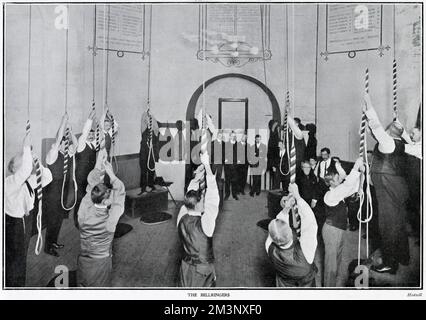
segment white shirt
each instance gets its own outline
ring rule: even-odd
[[[326,171],[330,166],[331,164],[331,158],[329,158],[325,161],[321,161],[320,164],[319,169],[319,173],[318,173],[320,178],[324,178]]]
[[[310,206],[306,202],[306,201],[301,198],[297,202],[297,207],[301,220],[301,233],[299,241],[302,251],[308,263],[312,263],[314,259],[317,246],[317,223],[313,212]],[[288,224],[289,224],[289,214],[285,213],[284,214],[284,210],[278,214],[276,218],[282,220]],[[272,238],[268,235],[265,246],[267,253],[272,242]]]
[[[25,183],[26,180],[34,190],[36,186],[36,175],[31,174],[32,168],[32,159],[30,147],[25,147],[23,153],[22,164],[15,174],[8,176],[5,180],[5,213],[10,216],[16,218],[22,218],[30,212],[34,208],[35,192],[31,195]],[[41,168],[42,174],[42,185],[43,187],[49,184],[52,180],[52,176],[50,170],[42,166]]]
[[[388,134],[386,132],[382,126],[379,119],[377,114],[373,108],[369,108],[365,113],[368,119],[368,123],[370,128],[373,133],[375,138],[379,144],[378,148],[380,152],[385,154],[389,154],[393,152],[395,148],[395,143],[393,138]]]
[[[353,169],[350,173],[346,178],[344,182],[339,185],[335,188],[330,188],[324,196],[324,203],[329,206],[333,207],[339,204],[339,202],[350,196],[358,191],[360,182],[360,178],[361,174],[358,170]]]
[[[409,154],[416,157],[420,159],[422,159],[422,144],[421,142],[417,142],[413,144],[406,144],[404,145],[405,149],[405,153]]]
[[[202,216],[200,212],[191,210],[190,212],[185,205],[182,206],[178,215],[177,220],[177,227],[180,221],[183,216],[187,214],[197,216],[201,216],[201,222],[202,228],[204,232],[208,237],[212,237],[215,229],[215,224],[219,209],[219,202],[220,200],[215,175],[206,175],[206,181],[207,185],[206,192],[204,199],[204,213]]]

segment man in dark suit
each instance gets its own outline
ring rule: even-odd
[[[283,141],[279,141],[278,147],[278,151],[273,156],[272,166],[272,170],[274,174],[273,185],[273,189],[279,189],[281,184],[282,190],[287,190],[290,182],[289,163],[284,143]]]
[[[317,210],[320,209],[317,204],[320,199],[321,192],[320,187],[318,184],[318,179],[315,175],[310,164],[309,159],[302,162],[300,171],[296,178],[296,182],[299,188],[300,195],[306,202],[314,211],[318,226],[322,227],[325,221],[325,216],[322,210]]]
[[[248,154],[248,160],[251,170],[251,175],[253,179],[250,192],[250,196],[254,197],[254,193],[259,196],[261,189],[261,175],[266,171],[267,161],[266,157],[267,153],[267,146],[261,143],[261,137],[258,133],[255,137],[255,144],[250,147]]]
[[[330,157],[330,149],[326,147],[321,149],[321,159],[318,163],[316,169],[317,170],[316,174],[319,178],[324,179],[325,175],[332,172],[337,173],[336,167],[336,163],[334,159]]]
[[[224,148],[223,133],[219,130],[216,135],[216,138],[212,141],[210,145],[211,165],[212,171],[216,176],[216,180],[217,182],[221,179],[223,170],[224,156]]]
[[[237,160],[238,182],[239,188],[238,192],[242,194],[243,195],[245,194],[244,190],[246,185],[247,179],[248,168],[247,155],[247,135],[244,133],[241,138],[241,139],[237,144]]]
[[[232,188],[232,195],[235,200],[239,199],[237,195],[239,188],[238,184],[237,165],[237,144],[236,135],[234,131],[232,131],[229,137],[229,141],[225,143],[225,157],[224,161],[225,177],[225,196],[224,200],[228,200],[231,193]]]

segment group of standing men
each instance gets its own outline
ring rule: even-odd
[[[259,195],[261,190],[261,175],[265,168],[266,160],[266,145],[261,142],[261,135],[256,135],[254,144],[250,146],[247,142],[247,134],[243,133],[239,142],[237,139],[237,135],[235,131],[230,132],[228,141],[224,142],[223,137],[223,133],[218,131],[216,137],[210,144],[210,159],[212,167],[217,179],[220,180],[222,176],[222,172],[224,172],[225,188],[225,200],[229,199],[231,192],[234,199],[238,200],[238,194],[245,195],[245,188],[247,183],[249,168],[250,166],[250,174],[252,181],[250,188],[250,196]]]

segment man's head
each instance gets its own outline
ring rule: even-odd
[[[321,151],[321,156],[322,160],[327,161],[329,159],[330,155],[330,149],[325,147],[326,148],[322,148]]]
[[[401,137],[403,133],[404,129],[400,123],[396,121],[393,121],[387,126],[386,131],[392,138],[396,139],[401,138]]]
[[[190,118],[190,130],[195,130],[199,129],[199,124],[197,119],[196,118],[192,118],[191,120]]]
[[[217,140],[222,141],[223,139],[223,135],[222,131],[218,131],[217,134]]]
[[[281,207],[285,210],[289,210],[288,211],[296,204],[296,201],[294,197],[291,193],[286,192],[282,198],[281,197],[280,203]]]
[[[258,134],[256,134],[255,139],[256,144],[260,143],[261,139],[261,136]]]
[[[301,123],[301,119],[296,117],[295,116],[294,120],[296,124],[299,128],[299,129],[304,130],[305,128],[305,126]]]
[[[241,137],[241,142],[245,142],[243,143],[247,142],[247,134],[245,133],[243,133]]]
[[[284,221],[279,219],[275,219],[270,222],[270,223],[268,227],[269,234],[272,240],[277,246],[281,247],[285,247],[291,244],[293,240],[293,234],[291,229],[289,225]]]
[[[199,211],[197,212],[202,212],[204,211],[203,202],[203,198],[202,194],[200,190],[188,190],[185,195],[184,200],[184,204],[188,210]]]
[[[95,139],[95,131],[92,129],[91,129],[88,134],[87,139],[88,142],[93,142]]]
[[[280,150],[284,149],[285,146],[283,141],[281,139],[278,143],[278,146]]]
[[[309,160],[306,160],[301,163],[301,168],[304,174],[304,175],[308,176],[310,173],[312,169],[311,165]]]
[[[232,130],[229,137],[230,141],[235,142],[236,140],[236,133],[233,131]]]
[[[20,152],[11,159],[8,164],[8,171],[13,174],[17,172],[21,166],[22,164],[23,153],[21,152]]]
[[[411,138],[413,142],[420,142],[422,137],[422,133],[420,129],[421,128],[415,127],[414,127],[411,132],[410,134],[410,138]]]
[[[109,131],[111,128],[112,124],[110,119],[109,118],[105,118],[104,123],[104,129],[105,131]]]
[[[316,168],[315,167],[317,163],[317,160],[315,158],[311,158],[310,157],[309,162],[312,168]]]
[[[276,130],[278,126],[278,122],[273,119],[271,119],[268,124],[270,131],[274,132]]]
[[[342,180],[339,174],[335,172],[328,172],[324,177],[325,184],[331,188],[334,188],[341,184]]]
[[[107,206],[111,204],[110,196],[112,190],[111,185],[109,185],[104,183],[100,183],[93,187],[93,188],[91,192],[91,199],[94,204],[105,205]]]
[[[316,128],[315,124],[311,123],[307,123],[309,124],[306,124],[305,129],[310,133],[308,134],[312,135],[316,134]]]

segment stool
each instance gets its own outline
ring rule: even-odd
[[[172,200],[174,203],[175,207],[177,207],[177,204],[169,188],[169,187],[174,183],[169,181],[165,181],[161,183],[160,186],[165,187],[170,195]]]

